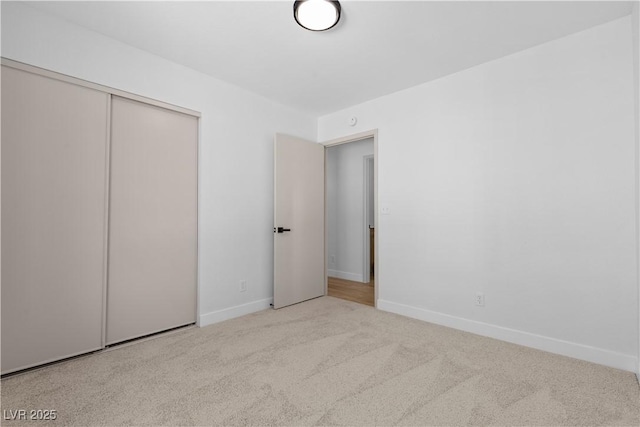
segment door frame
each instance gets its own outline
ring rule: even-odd
[[[375,155],[365,155],[363,158],[363,210],[364,225],[363,246],[363,281],[370,282],[371,272],[370,236],[369,219],[370,188],[369,181],[369,177],[372,167],[375,174]],[[376,197],[374,193],[374,206]],[[374,222],[376,217],[374,213]]]
[[[378,128],[345,136],[319,143],[325,147],[325,200],[324,204],[325,214],[325,228],[324,232],[325,248],[325,265],[324,269],[325,273],[325,296],[328,292],[328,221],[326,185],[327,176],[326,169],[326,164],[327,148],[348,143],[366,139],[373,138],[374,150],[374,224],[375,229],[374,244],[374,263],[376,270],[374,277],[374,307],[377,308],[377,304],[379,292],[379,270],[379,229],[378,200]]]

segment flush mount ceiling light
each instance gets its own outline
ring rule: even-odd
[[[294,2],[294,17],[297,23],[302,27],[311,31],[325,31],[335,26],[338,22],[340,18],[341,8],[339,1],[321,0],[299,0]]]

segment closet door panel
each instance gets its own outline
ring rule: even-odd
[[[108,102],[107,94],[3,66],[1,99],[2,117],[2,189],[2,259],[1,322],[2,374],[102,348],[102,339],[106,173]]]
[[[194,322],[196,318],[197,188],[197,118],[183,114],[115,96],[112,99],[110,210],[109,257],[107,320],[107,345]]]

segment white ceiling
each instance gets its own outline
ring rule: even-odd
[[[339,25],[326,32],[309,32],[298,26],[292,18],[292,0],[251,2],[35,2],[29,4],[65,19],[131,45],[315,115],[321,115],[425,82],[630,14],[632,2],[525,2],[341,1],[343,13]]]

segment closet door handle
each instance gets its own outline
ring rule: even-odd
[[[291,231],[291,229],[289,229],[281,227],[277,227],[277,228],[278,229],[274,228],[274,232],[280,233],[287,232]]]

